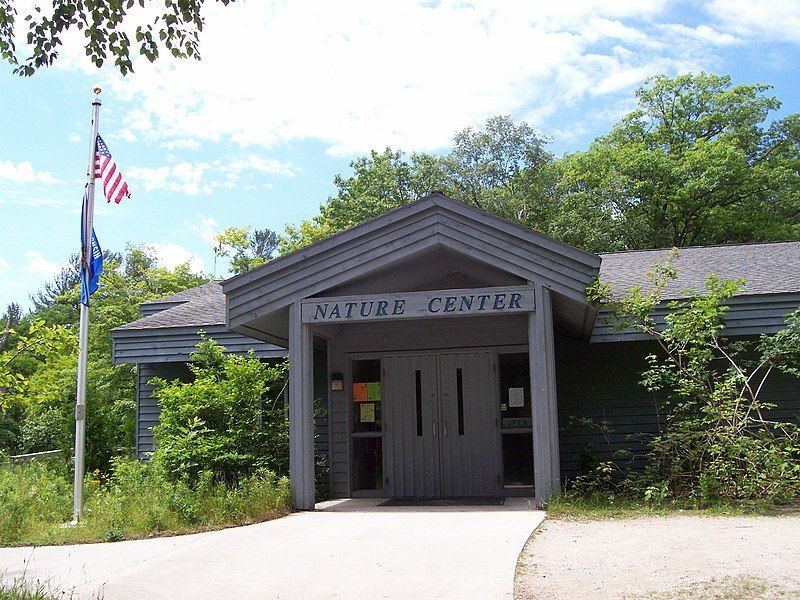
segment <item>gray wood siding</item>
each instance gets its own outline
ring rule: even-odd
[[[724,317],[727,334],[733,336],[743,336],[775,333],[785,326],[785,316],[800,307],[800,294],[774,294],[776,295],[738,296],[731,299],[728,310]],[[591,343],[603,343],[625,341],[647,340],[647,336],[631,329],[619,331],[615,328],[611,315],[606,311],[601,311],[596,320],[591,339]],[[663,324],[668,309],[664,306],[659,306],[653,315],[658,326]]]
[[[616,459],[620,466],[640,469],[644,467],[645,438],[660,431],[664,425],[664,415],[659,413],[658,404],[663,397],[649,392],[637,383],[646,365],[645,357],[657,350],[653,342],[633,342],[606,344],[590,344],[560,337],[556,341],[559,424],[561,431],[560,450],[562,474],[569,478],[579,473],[581,453],[593,444],[600,460],[609,460],[613,451],[629,450],[633,457]],[[777,408],[770,412],[770,417],[779,420],[800,421],[800,380],[781,374],[772,378],[762,393],[762,399],[776,404]],[[591,419],[597,422],[608,421],[611,432],[607,438],[595,428],[571,425],[571,419]]]
[[[348,405],[346,391],[329,391],[329,457],[330,491],[332,497],[343,497],[348,495],[350,488],[349,455],[350,442],[349,429]],[[345,358],[337,343],[329,342],[328,353],[329,369],[331,373],[345,373],[346,369]]]
[[[425,249],[440,245],[473,257],[527,280],[546,280],[554,289],[574,298],[583,299],[586,286],[596,274],[601,259],[521,227],[516,226],[451,200],[434,199],[413,204],[356,227],[223,283],[228,302],[229,325],[234,328],[286,306],[293,300],[317,294]]]
[[[210,326],[154,329],[124,330],[112,332],[112,355],[114,364],[135,363],[142,364],[153,363],[186,362],[190,360],[190,354],[196,350],[196,345],[200,342],[199,332],[202,331],[226,348],[229,353],[243,354],[252,349],[257,358],[278,358],[286,355],[286,349],[227,331],[223,325]]]
[[[182,381],[191,381],[191,373],[186,364],[140,364],[137,369],[136,442],[136,457],[145,459],[154,449],[154,439],[152,429],[159,422],[160,408],[158,401],[153,394],[154,387],[148,382],[153,378],[158,377],[169,380],[178,379]]]

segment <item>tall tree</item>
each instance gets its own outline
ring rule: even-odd
[[[760,241],[795,238],[800,234],[800,114],[770,121],[781,104],[777,98],[765,94],[771,87],[761,84],[732,86],[731,77],[702,73],[674,77],[658,76],[650,79],[636,94],[639,107],[619,122],[608,135],[598,138],[588,150],[564,158],[560,166],[563,212],[573,217],[571,226],[562,220],[564,234],[578,234],[600,224],[614,232],[588,245],[591,250],[679,246],[733,242]]]
[[[515,123],[508,115],[489,118],[482,130],[465,129],[455,134],[453,150],[441,160],[441,166],[453,195],[480,208],[519,222],[530,224],[540,229],[546,229],[551,217],[553,202],[552,190],[555,184],[552,155],[544,149],[548,140],[538,131],[525,122]]]
[[[216,245],[214,249],[215,255],[230,258],[230,269],[233,274],[240,274],[257,267],[271,260],[279,242],[278,235],[270,229],[254,230],[250,227],[228,227],[215,236]]]
[[[441,157],[423,153],[408,154],[387,147],[383,152],[374,151],[351,162],[352,176],[336,175],[334,182],[338,189],[336,194],[320,207],[320,214],[298,226],[288,226],[280,244],[280,253],[286,253],[411,202],[438,190],[483,209],[542,230],[547,230],[555,205],[554,191],[556,182],[552,156],[544,150],[546,139],[526,123],[515,124],[508,115],[488,119],[483,130],[464,129],[454,136],[454,146],[451,152]]]
[[[79,284],[75,280],[71,287],[62,290],[20,321],[11,331],[5,348],[0,353],[0,450],[37,451],[71,447],[74,431],[75,377],[77,365],[77,321],[64,318],[63,307],[76,308],[80,297]],[[173,269],[159,268],[153,248],[145,247],[128,247],[124,257],[114,253],[107,253],[99,288],[91,297],[92,316],[89,333],[89,376],[87,394],[87,462],[89,469],[103,468],[118,449],[130,447],[133,442],[135,407],[135,370],[133,365],[112,365],[110,329],[139,318],[139,303],[205,283],[207,277],[192,272],[187,263]]]
[[[22,318],[22,312],[19,304],[13,302],[8,305],[5,313],[0,322],[0,353],[5,349],[13,330],[20,322]]]
[[[404,152],[387,147],[383,152],[371,151],[369,156],[358,157],[349,164],[354,173],[348,177],[335,175],[334,183],[338,189],[336,194],[320,207],[320,214],[312,219],[303,221],[299,226],[288,226],[279,246],[280,252],[284,254],[335,233],[423,197],[432,191],[445,189],[446,182],[439,159],[429,154],[421,153],[408,156]]]

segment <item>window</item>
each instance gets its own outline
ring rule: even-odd
[[[352,388],[350,392],[352,425],[353,473],[353,491],[381,490],[383,484],[382,445],[382,413],[383,395],[380,359],[353,360],[351,376]]]
[[[500,391],[500,405],[503,463],[503,482],[505,487],[524,486],[533,486],[532,416],[529,359],[528,353],[512,353],[510,354],[500,354],[498,358]]]

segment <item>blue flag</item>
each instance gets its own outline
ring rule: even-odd
[[[91,234],[91,246],[89,252],[89,256],[87,256],[85,240],[86,226],[86,195],[85,193],[82,212],[81,227],[81,303],[88,307],[89,305],[89,296],[98,289],[99,278],[103,270],[103,254],[95,233],[93,228]]]

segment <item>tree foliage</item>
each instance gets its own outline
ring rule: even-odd
[[[447,187],[452,195],[477,207],[515,221],[533,226],[549,222],[552,208],[553,166],[553,156],[544,149],[548,139],[525,122],[515,124],[509,116],[497,116],[487,120],[483,130],[465,129],[455,134],[453,150],[439,161],[444,175]]]
[[[774,335],[752,340],[731,341],[724,335],[724,318],[730,299],[743,289],[743,281],[723,281],[712,275],[708,276],[705,292],[692,291],[688,298],[666,302],[668,310],[663,325],[655,320],[654,311],[662,302],[664,287],[678,275],[670,263],[654,266],[651,276],[652,289],[647,292],[636,286],[621,300],[608,303],[620,327],[632,327],[656,341],[658,351],[647,357],[648,365],[639,382],[649,391],[665,395],[661,413],[667,415],[666,427],[650,439],[649,466],[641,482],[649,499],[656,493],[659,497],[690,498],[705,502],[718,500],[759,499],[790,500],[800,496],[800,426],[771,418],[770,411],[777,407],[763,398],[764,389],[771,377],[780,372],[797,377],[800,354],[800,309],[788,316],[785,329]]]
[[[250,227],[228,227],[214,237],[216,244],[214,251],[216,257],[226,257],[230,259],[230,269],[233,274],[240,274],[257,267],[271,260],[279,244],[279,239],[276,233],[268,229],[254,230]]]
[[[507,115],[489,119],[484,130],[479,132],[468,128],[456,134],[452,152],[442,157],[424,153],[407,154],[390,148],[358,158],[350,163],[353,173],[349,178],[338,175],[333,179],[338,193],[321,206],[319,215],[296,226],[288,226],[280,242],[279,251],[284,254],[424,197],[434,191],[440,191],[470,203],[477,207],[526,224],[546,227],[552,203],[552,156],[543,149],[545,139],[525,123],[515,124]]]
[[[58,58],[64,38],[71,30],[83,31],[85,54],[98,69],[110,59],[123,76],[133,71],[133,60],[138,54],[153,62],[165,51],[178,58],[199,58],[199,35],[204,25],[202,11],[204,0],[165,0],[159,3],[148,0],[118,0],[107,2],[94,2],[90,0],[54,0],[48,9],[34,3],[33,10],[20,14],[17,0],[0,0],[0,57],[13,66],[15,75],[31,76],[39,69],[53,64]],[[23,25],[21,21],[27,23],[26,41],[31,55],[21,58],[14,40],[20,36]],[[234,0],[216,0],[225,6]]]
[[[76,391],[78,307],[80,293],[77,279],[65,286],[63,273],[71,267],[66,267],[35,296],[43,303],[9,329],[4,350],[0,351],[0,449],[12,453],[60,449],[69,450],[74,442],[74,411]],[[124,256],[107,252],[99,289],[91,296],[87,393],[87,469],[105,468],[118,449],[131,448],[133,443],[135,410],[135,371],[133,365],[112,365],[110,329],[139,318],[139,303],[204,283],[207,279],[191,272],[187,263],[172,270],[158,267],[154,250],[145,246],[128,248]]]
[[[417,154],[409,156],[399,150],[374,151],[351,162],[352,175],[335,177],[337,193],[321,206],[319,215],[296,226],[288,226],[279,249],[284,254],[438,190],[477,207],[593,252],[706,244],[794,239],[800,235],[800,114],[775,118],[780,102],[768,94],[769,85],[733,85],[729,76],[700,73],[673,77],[659,76],[649,79],[636,93],[638,107],[585,150],[556,159],[546,149],[547,139],[528,124],[503,116],[489,118],[481,130],[465,129],[455,134],[451,151],[445,155]]]
[[[632,249],[737,242],[791,239],[800,234],[800,116],[794,115],[768,122],[781,103],[765,93],[770,89],[766,84],[732,85],[730,77],[703,73],[674,77],[658,76],[649,80],[636,94],[639,107],[617,123],[609,134],[597,139],[586,152],[579,152],[562,159],[560,187],[562,198],[579,224],[579,234],[598,227],[606,233],[592,250]],[[569,231],[562,229],[570,242]]]
[[[387,147],[383,152],[372,151],[369,156],[360,157],[349,163],[354,172],[350,177],[335,175],[334,182],[338,190],[336,196],[331,197],[320,208],[320,214],[309,220],[305,220],[298,226],[287,226],[278,246],[282,255],[414,201],[435,190],[443,188],[444,175],[436,158],[427,154],[413,154],[409,157],[405,153]]]

